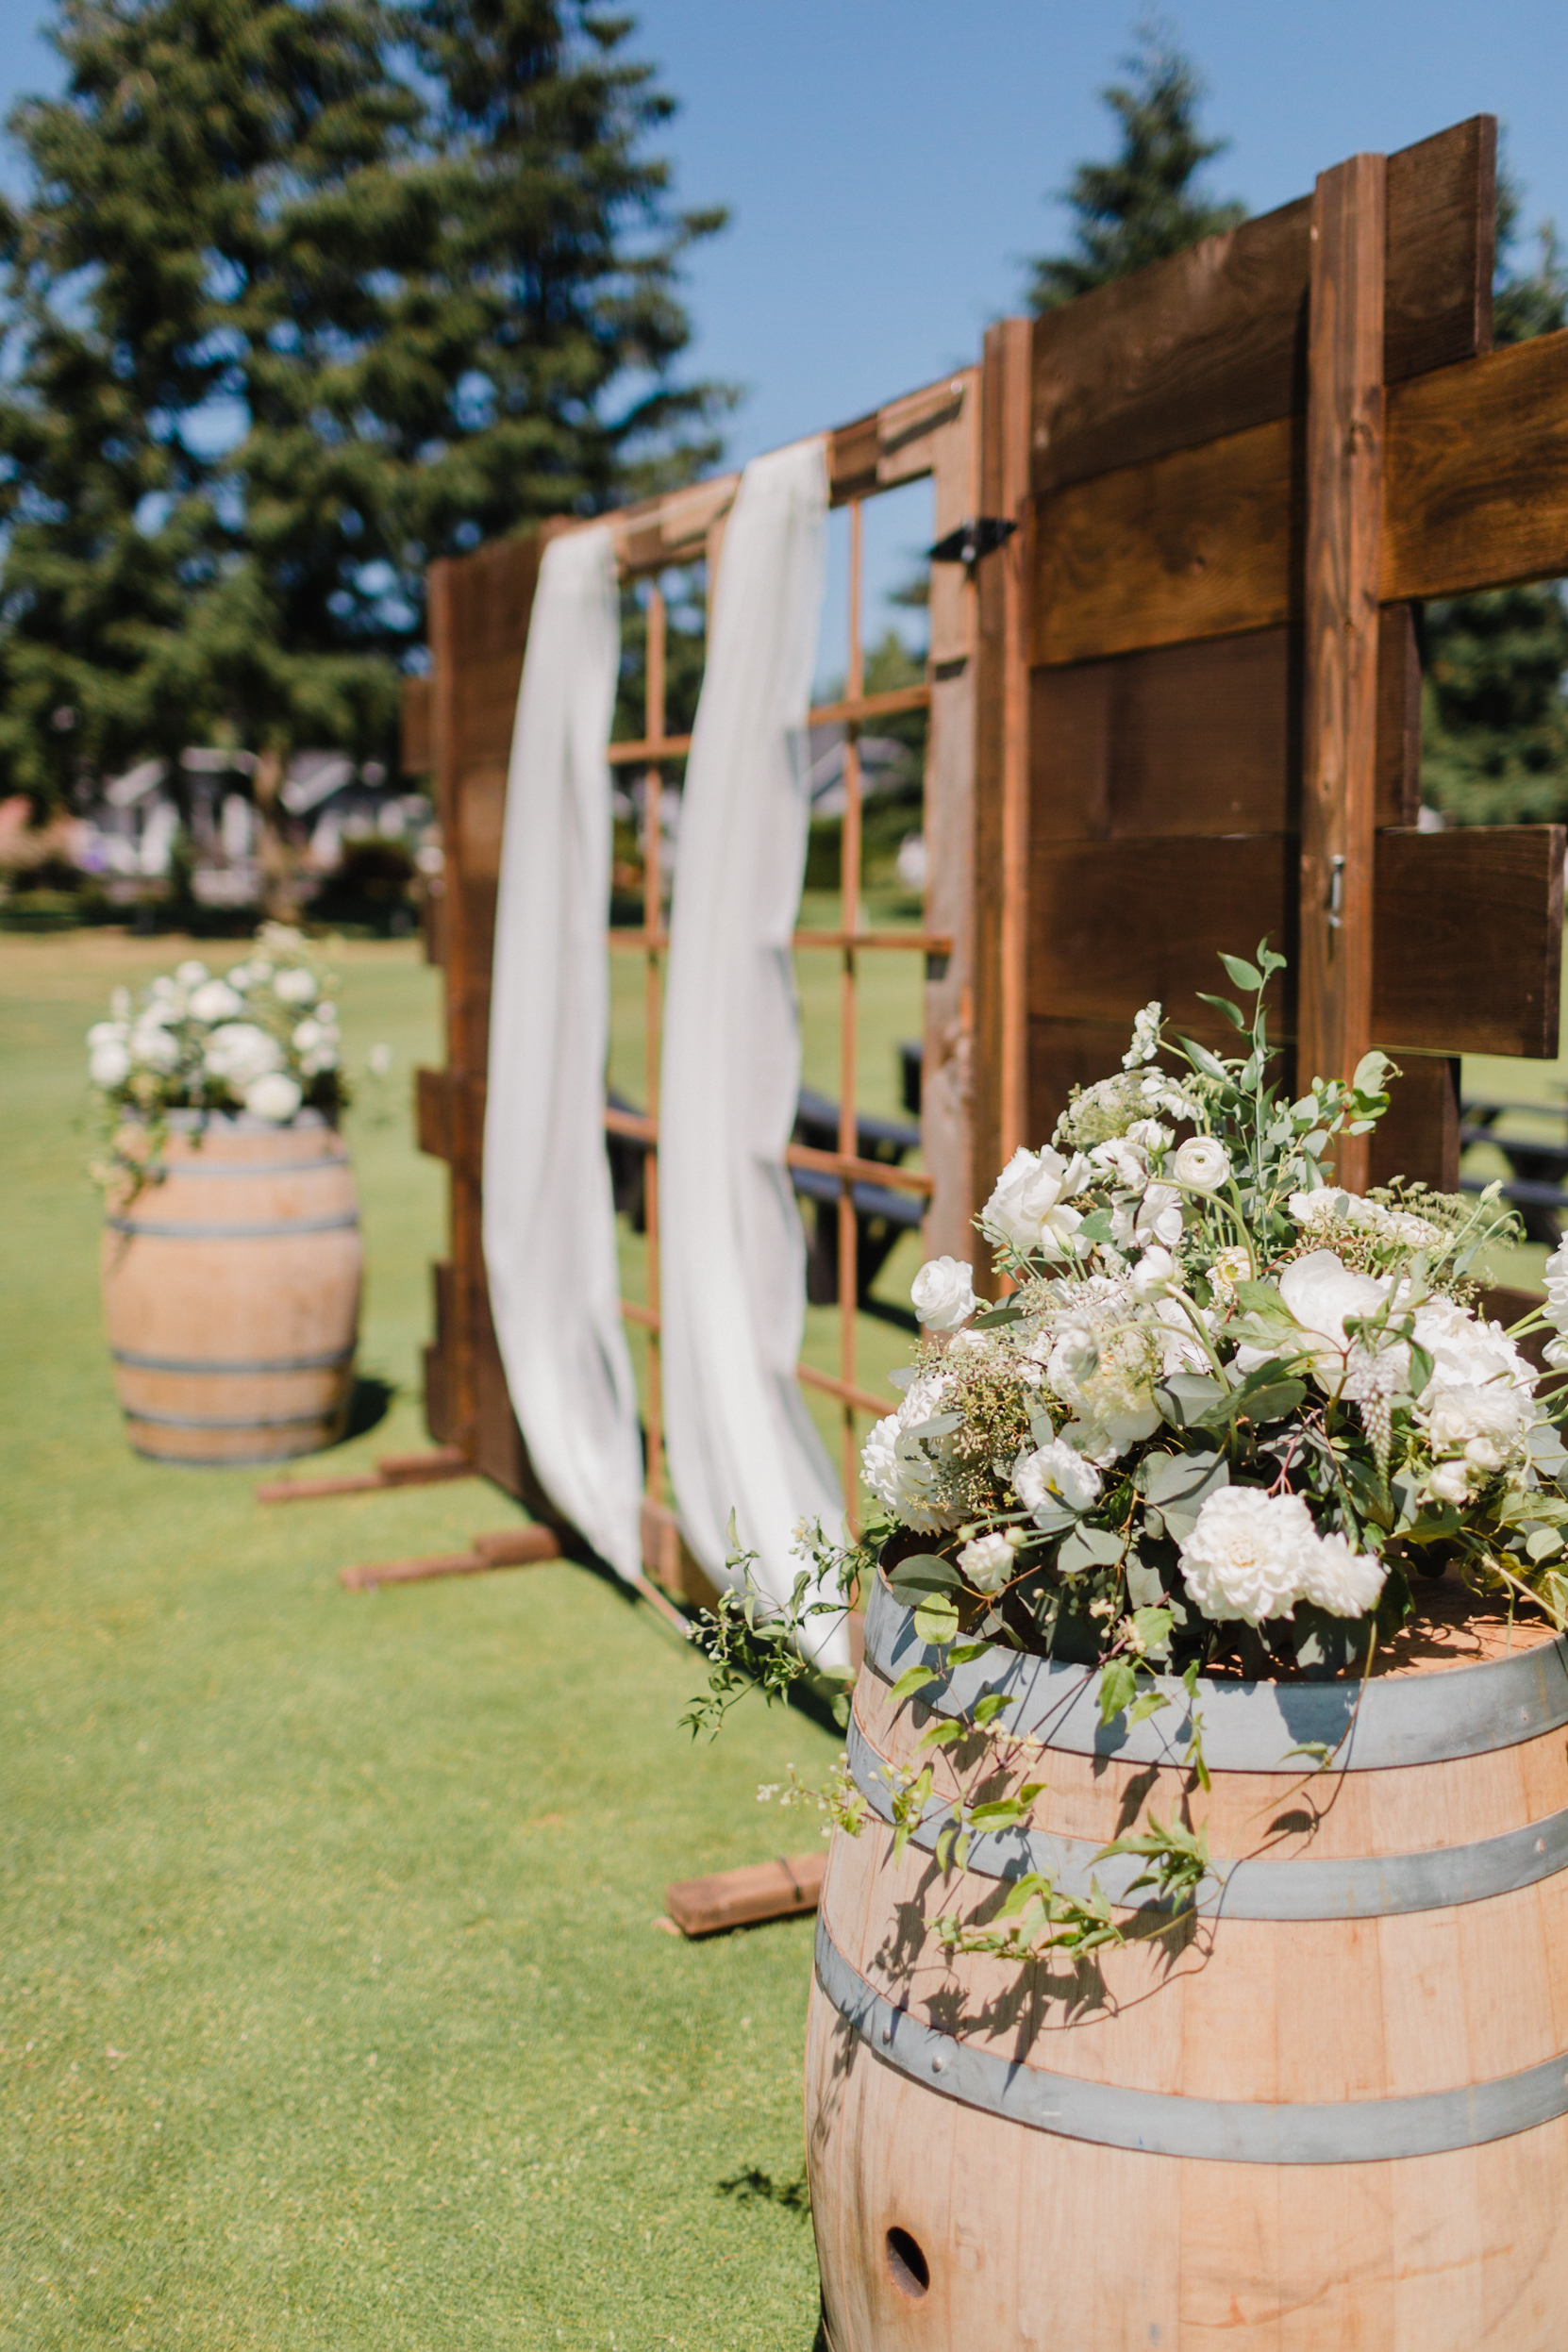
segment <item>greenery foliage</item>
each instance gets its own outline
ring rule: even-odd
[[[1032,262],[1029,300],[1041,313],[1241,223],[1247,211],[1241,202],[1209,200],[1193,183],[1205,165],[1226,149],[1228,141],[1201,138],[1196,122],[1204,87],[1200,75],[1157,20],[1145,17],[1136,28],[1134,50],[1124,62],[1128,80],[1109,86],[1101,94],[1120,126],[1120,153],[1109,163],[1079,163],[1064,194],[1075,216],[1074,248],[1069,254],[1038,258]]]
[[[626,49],[631,23],[575,0],[63,0],[51,34],[69,69],[64,94],[19,106],[10,123],[28,167],[28,195],[0,219],[9,367],[0,406],[0,771],[42,807],[88,776],[197,740],[275,751],[319,742],[392,756],[399,665],[422,638],[425,565],[550,513],[591,511],[708,462],[717,391],[673,380],[690,332],[677,292],[681,255],[723,217],[672,208],[669,167],[647,149],[674,104]]]

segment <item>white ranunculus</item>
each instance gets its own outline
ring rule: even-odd
[[[1343,1534],[1337,1532],[1316,1537],[1303,1550],[1302,1597],[1328,1613],[1349,1619],[1362,1617],[1376,1605],[1387,1573],[1376,1553],[1355,1553]]]
[[[286,967],[276,973],[273,980],[274,992],[280,1001],[291,1006],[302,1006],[311,1003],[318,994],[318,984],[311,972],[301,967]]]
[[[1397,1389],[1409,1375],[1409,1350],[1399,1342],[1376,1351],[1345,1334],[1346,1319],[1374,1316],[1387,1301],[1392,1286],[1388,1278],[1355,1274],[1329,1249],[1318,1249],[1290,1264],[1278,1279],[1281,1297],[1303,1329],[1302,1353],[1308,1357],[1313,1377],[1328,1394],[1388,1393],[1390,1381]]]
[[[1230,1158],[1226,1146],[1215,1138],[1194,1135],[1183,1143],[1175,1155],[1170,1171],[1180,1185],[1211,1193],[1226,1183],[1231,1173]]]
[[[1239,1620],[1254,1626],[1293,1613],[1294,1602],[1303,1595],[1307,1547],[1317,1540],[1307,1504],[1295,1495],[1268,1496],[1260,1488],[1226,1486],[1205,1498],[1193,1531],[1179,1545],[1184,1583],[1196,1608],[1211,1621]]]
[[[299,1109],[302,1099],[302,1091],[296,1080],[280,1070],[261,1075],[243,1089],[243,1100],[246,1110],[257,1116],[280,1125],[292,1119]]]
[[[1175,1185],[1156,1181],[1148,1185],[1137,1209],[1130,1239],[1144,1247],[1157,1244],[1173,1251],[1181,1239],[1184,1224],[1180,1193]]]
[[[1021,1254],[1060,1259],[1082,1216],[1065,1205],[1088,1184],[1093,1171],[1087,1159],[1076,1153],[1066,1159],[1048,1144],[1037,1154],[1020,1147],[1001,1174],[982,1213],[982,1220]]]
[[[120,1085],[130,1074],[133,1065],[130,1053],[125,1042],[117,1036],[111,1036],[91,1047],[89,1059],[89,1075],[92,1083],[102,1088],[112,1089]]]
[[[1490,1473],[1501,1469],[1510,1457],[1521,1452],[1533,1418],[1533,1401],[1527,1393],[1508,1381],[1483,1386],[1457,1386],[1435,1392],[1426,1415],[1427,1434],[1435,1454],[1461,1454],[1472,1468]]]
[[[243,1010],[242,996],[224,979],[210,978],[197,986],[191,995],[189,1008],[192,1017],[201,1021],[216,1024],[231,1020]]]
[[[203,1059],[209,1073],[242,1093],[254,1081],[282,1067],[283,1050],[273,1037],[253,1023],[229,1023],[213,1029],[207,1041]]]
[[[955,1331],[976,1312],[978,1303],[973,1288],[971,1263],[944,1256],[923,1264],[911,1284],[910,1295],[918,1319],[927,1328],[942,1331]],[[295,1031],[295,1043],[300,1043],[300,1032]]]
[[[1141,1299],[1151,1299],[1165,1293],[1176,1279],[1176,1262],[1169,1250],[1156,1243],[1145,1250],[1132,1269],[1128,1280],[1134,1295]]]
[[[993,1533],[970,1541],[959,1551],[958,1564],[967,1582],[977,1592],[988,1594],[995,1593],[1011,1579],[1016,1571],[1015,1548],[1004,1533]]]
[[[1038,1518],[1049,1518],[1054,1509],[1062,1506],[1078,1512],[1091,1509],[1103,1488],[1100,1474],[1081,1454],[1059,1437],[1046,1445],[1019,1455],[1012,1471],[1012,1484],[1022,1505]]]
[[[1470,1474],[1468,1465],[1461,1460],[1441,1461],[1433,1466],[1425,1483],[1426,1496],[1441,1502],[1462,1506],[1470,1497]]]

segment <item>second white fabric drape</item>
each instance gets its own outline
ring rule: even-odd
[[[635,1384],[620,1311],[615,1218],[603,1127],[609,1004],[607,937],[611,856],[611,796],[607,754],[619,659],[618,573],[610,531],[598,526],[558,538],[544,551],[532,610],[509,764],[494,947],[483,1178],[483,1242],[492,1309],[510,1396],[533,1468],[558,1510],[625,1579],[640,1576],[642,1469]]]
[[[723,1581],[731,1510],[742,1544],[759,1555],[758,1580],[776,1600],[787,1598],[800,1567],[790,1543],[802,1517],[820,1517],[830,1535],[842,1526],[843,1496],[795,1380],[805,1309],[804,1234],[783,1155],[794,1122],[800,1070],[799,1021],[791,945],[803,879],[809,809],[806,780],[807,719],[824,590],[828,485],[826,443],[814,439],[748,464],[725,533],[704,679],[683,792],[671,928],[659,1121],[663,1406],[671,1474],[684,1535],[707,1573]],[[843,1627],[826,1617],[808,1629],[808,1645],[824,1666],[848,1663]]]

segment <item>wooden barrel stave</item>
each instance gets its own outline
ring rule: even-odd
[[[1240,2162],[1097,2143],[1011,2120],[905,2074],[845,2024],[818,1977],[812,1987],[808,2061],[809,2146],[828,2323],[837,2352],[948,2344],[1217,2347],[1301,2352],[1558,2351],[1568,2304],[1568,2116],[1442,2152],[1312,2162]],[[861,1978],[915,2021],[1017,2067],[1175,2099],[1327,2110],[1330,2137],[1352,2102],[1408,2102],[1434,2093],[1446,2118],[1518,2077],[1549,2103],[1568,2067],[1568,1870],[1490,1897],[1364,1918],[1217,1919],[1163,1972],[1154,1945],[1101,1953],[1098,1969],[1059,1970],[1035,2016],[1020,1999],[1017,1965],[976,1955],[950,1965],[923,1927],[938,1910],[971,1910],[998,1882],[972,1871],[944,1883],[914,1844],[894,1863],[891,1829],[874,1821],[857,1841],[836,1836],[819,1925]],[[1568,1740],[1560,1725],[1488,1751],[1315,1779],[1316,1818],[1268,1845],[1272,1855],[1364,1860],[1468,1846],[1541,1824],[1568,1804]],[[1175,1806],[1183,1774],[1048,1749],[1033,1827],[1101,1842]],[[1301,1803],[1299,1774],[1219,1771],[1211,1798],[1196,1800],[1221,1858],[1252,1853],[1283,1802]],[[856,1692],[856,1726],[872,1754],[911,1767],[927,1716],[917,1704],[895,1708],[873,1666]],[[930,2262],[926,2294],[911,2298],[886,2252],[889,2228],[906,2228]],[[1403,2130],[1410,2107],[1385,2106]]]
[[[212,1465],[281,1460],[319,1449],[342,1434],[352,1385],[361,1261],[356,1193],[349,1160],[334,1129],[310,1114],[291,1127],[272,1128],[245,1121],[214,1120],[197,1134],[176,1127],[163,1144],[156,1178],[106,1221],[102,1285],[116,1389],[134,1447],[158,1460]]]

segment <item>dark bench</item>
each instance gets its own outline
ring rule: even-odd
[[[913,1315],[870,1298],[871,1286],[903,1234],[919,1228],[925,1210],[921,1196],[867,1179],[853,1185],[857,1233],[856,1298],[862,1307],[913,1326]],[[807,1223],[807,1296],[811,1305],[833,1304],[839,1295],[839,1177],[822,1170],[794,1167],[790,1171],[796,1196],[811,1206]],[[646,1231],[644,1166],[649,1145],[643,1139],[609,1130],[606,1138],[615,1209],[637,1233]],[[920,1145],[919,1125],[863,1112],[857,1122],[857,1158],[894,1167]],[[837,1153],[839,1146],[839,1106],[828,1098],[803,1089],[798,1097],[793,1140],[813,1149]],[[607,1098],[609,1109],[637,1117],[637,1107],[611,1090]]]
[[[1528,1103],[1476,1098],[1461,1104],[1460,1146],[1485,1142],[1503,1154],[1510,1174],[1503,1185],[1503,1195],[1519,1209],[1527,1238],[1553,1249],[1560,1238],[1568,1209],[1568,1104]],[[1557,1122],[1564,1128],[1563,1140],[1556,1142],[1536,1137],[1523,1138],[1497,1131],[1498,1122],[1510,1114]],[[1479,1193],[1488,1179],[1477,1176],[1460,1176],[1461,1190]]]

